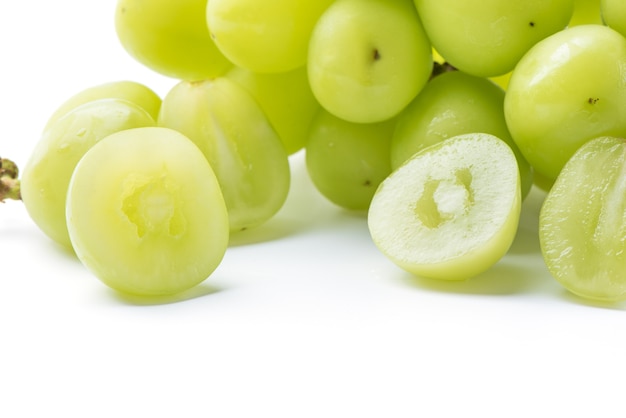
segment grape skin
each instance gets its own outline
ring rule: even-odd
[[[243,231],[261,225],[275,215],[286,201],[290,183],[290,167],[287,153],[278,135],[259,105],[245,89],[225,76],[201,82],[179,82],[165,95],[158,124],[162,126],[177,130],[192,140],[202,151],[216,173],[228,208],[231,232]]]
[[[144,109],[133,103],[120,99],[99,99],[79,106],[49,124],[42,134],[23,170],[21,182],[22,200],[30,216],[44,233],[56,242],[67,248],[71,248],[65,220],[65,205],[67,189],[74,168],[86,151],[103,138],[115,132],[138,127],[154,126],[156,123]]]
[[[317,190],[332,202],[343,208],[361,211],[367,210],[378,185],[391,173],[390,144],[396,122],[395,119],[371,124],[357,124],[340,119],[321,109],[311,124],[310,135],[306,144],[306,163],[307,171]]]

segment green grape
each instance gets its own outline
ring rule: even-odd
[[[382,182],[372,200],[368,214],[368,226],[373,241],[385,256],[402,268],[415,275],[437,279],[456,280],[467,279],[487,270],[506,254],[516,234],[521,208],[521,196],[519,172],[514,154],[504,142],[492,135],[479,133],[455,136],[419,151]]]
[[[428,80],[432,71],[433,63],[432,49],[411,0],[338,0],[326,10],[315,27],[309,44],[308,73],[313,92],[322,107],[339,118],[357,123],[373,123],[392,118],[411,102]]]
[[[146,127],[126,130],[107,136],[85,153],[72,175],[67,197],[67,223],[72,244],[79,259],[104,283],[117,291],[139,295],[172,295],[186,290],[205,280],[219,265],[228,246],[228,215],[215,174],[199,149],[185,136],[168,128]]]
[[[574,0],[574,9],[573,14],[568,25],[569,27],[588,24],[603,24],[600,9],[600,4],[601,0]]]
[[[511,135],[528,162],[548,183],[554,180],[566,162],[583,143],[598,136],[626,136],[626,39],[610,28],[599,25],[582,25],[566,29],[543,40],[534,46],[518,64],[511,78],[505,97],[505,116]]]
[[[584,298],[608,301],[626,301],[626,139],[610,137],[593,138],[581,146],[564,167],[547,195],[541,208],[539,220],[539,235],[542,253],[547,266],[553,276],[568,290]]]
[[[511,71],[527,50],[540,40],[566,27],[573,13],[574,0],[533,0],[521,1],[499,0],[414,0],[425,29],[433,45],[444,58],[455,67],[470,74],[483,77],[499,76]]]
[[[105,83],[87,88],[75,94],[61,104],[48,120],[47,126],[51,125],[58,119],[73,109],[88,102],[100,99],[109,98],[123,99],[134,103],[145,109],[155,121],[158,117],[158,113],[161,105],[161,98],[152,90],[146,86],[140,83],[132,81],[123,80]]]
[[[99,99],[81,105],[71,110],[48,125],[32,152],[23,170],[21,181],[22,200],[31,218],[45,234],[58,243],[71,249],[65,218],[65,204],[68,185],[74,168],[86,151],[103,138],[113,133],[132,128],[154,126],[156,122],[144,109],[133,103],[120,99]]]
[[[623,0],[600,0],[601,14],[603,21],[610,27],[617,31],[624,36],[626,36],[626,2]]]
[[[310,88],[305,66],[289,72],[272,74],[256,73],[238,67],[234,68],[224,76],[243,86],[256,99],[280,137],[289,155],[303,148],[308,134],[309,124],[320,107]]]
[[[305,148],[305,154],[307,170],[317,190],[332,202],[344,208],[354,210],[367,210],[378,185],[391,173],[390,156],[390,143],[395,123],[395,119],[371,124],[358,124],[340,119],[321,109],[311,124],[310,135]]]
[[[302,66],[306,63],[307,46],[313,27],[321,14],[334,0],[301,1],[297,0],[210,0],[206,12],[206,19],[212,36],[221,51],[236,65],[254,72],[269,73],[286,72]]]
[[[201,82],[181,82],[174,86],[164,98],[158,123],[162,126],[177,130],[192,140],[202,151],[214,170],[220,184],[229,213],[230,229],[234,232],[258,226],[271,218],[282,206],[288,194],[290,181],[290,170],[288,156],[280,139],[256,101],[245,89],[229,79],[223,77]]]
[[[126,51],[139,62],[156,72],[174,78],[193,81],[216,77],[226,72],[233,65],[223,55],[212,40],[206,24],[205,13],[207,6],[207,0],[118,0],[115,15],[115,29],[120,42]]]
[[[532,170],[511,137],[506,124],[503,107],[505,94],[502,89],[487,79],[475,77],[459,71],[452,71],[434,77],[424,88],[410,105],[400,114],[391,145],[391,162],[394,169],[400,166],[416,152],[428,146],[457,135],[469,133],[489,133],[505,141],[513,150],[517,159],[521,177],[523,196],[527,195],[532,185]]]

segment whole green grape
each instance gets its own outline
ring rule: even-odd
[[[225,56],[238,66],[254,72],[273,73],[291,71],[306,64],[307,46],[312,30],[320,15],[334,0],[303,1],[299,0],[210,0],[206,12],[206,20],[214,41]]]
[[[505,93],[501,88],[489,80],[469,75],[460,71],[450,71],[434,77],[422,90],[416,98],[399,116],[391,144],[391,162],[394,169],[401,165],[419,150],[453,136],[479,132],[491,134],[505,141],[515,153],[521,176],[523,196],[527,195],[533,183],[533,174],[530,166],[511,137],[504,117],[504,103]]]
[[[47,125],[51,125],[58,119],[73,109],[88,102],[100,99],[110,98],[123,99],[134,103],[145,109],[154,120],[158,119],[158,115],[161,104],[161,97],[151,89],[143,84],[138,82],[126,80],[120,80],[101,84],[89,87],[73,95],[60,105],[48,120]]]
[[[339,118],[356,123],[372,123],[390,119],[395,116],[410,103],[426,83],[431,75],[433,64],[432,48],[425,34],[414,6],[410,0],[337,0],[323,14],[314,28],[309,44],[307,68],[312,91],[322,107]]]
[[[603,25],[583,25],[571,27],[539,42],[519,62],[511,78],[505,97],[505,117],[512,137],[527,160],[547,183],[554,181],[567,161],[583,143],[598,136],[626,136],[626,39],[617,32]]]
[[[462,71],[476,76],[487,77],[499,76],[511,71],[527,50],[540,40],[565,28],[573,14],[574,0],[531,0],[521,1],[499,0],[414,0],[426,32],[433,45],[446,61]]]
[[[314,119],[310,127],[310,133],[305,149],[306,167],[313,184],[321,194],[338,206],[352,210],[367,210],[378,185],[391,173],[390,154],[390,143],[395,123],[395,119],[369,124],[358,124],[340,119],[322,109]]]
[[[53,240],[67,248],[71,248],[65,217],[65,205],[68,186],[73,171],[77,163],[90,148],[103,138],[113,133],[133,128],[154,126],[155,122],[151,116],[137,104],[120,99],[98,99],[74,108],[48,125],[33,150],[22,172],[21,181],[21,192],[24,205],[31,218],[43,232]]]
[[[239,67],[235,67],[224,76],[243,86],[256,100],[266,115],[282,141],[288,154],[293,154],[303,148],[307,138],[311,121],[320,107],[313,94],[310,87],[305,67],[301,67],[292,71],[281,73],[254,73]]]
[[[626,36],[626,3],[622,0],[600,0],[601,15],[605,24],[622,34],[624,36]]]
[[[194,81],[215,77],[224,74],[232,65],[219,50],[212,39],[207,26],[205,16],[208,0],[118,0],[115,12],[115,27],[118,38],[125,50],[139,62],[156,72],[172,78]]]
[[[206,279],[219,265],[228,246],[228,216],[222,195],[214,173],[201,151],[187,138],[173,130],[155,127],[146,127],[126,130],[109,135],[93,146],[81,159],[72,175],[67,196],[67,223],[72,244],[78,257],[93,274],[111,288],[124,293],[146,296],[175,294],[193,287]]]
[[[488,270],[506,254],[516,235],[521,209],[520,179],[515,156],[508,145],[490,134],[473,133],[459,135],[424,148],[395,170],[381,183],[372,200],[368,213],[368,227],[373,241],[383,254],[400,267],[417,276],[447,280],[465,280]]]
[[[547,195],[541,208],[539,219],[539,235],[542,253],[548,269],[557,281],[570,291],[584,298],[607,301],[626,301],[626,139],[611,137],[599,137],[591,140],[582,145],[565,165]]]
[[[192,140],[201,150],[213,168],[220,184],[229,214],[230,228],[232,232],[245,230],[259,225],[270,219],[282,206],[288,194],[290,182],[290,169],[288,155],[279,137],[259,105],[245,89],[230,79],[223,77],[199,82],[179,82],[164,97],[158,124],[179,131]]]

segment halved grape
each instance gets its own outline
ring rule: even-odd
[[[547,266],[554,277],[568,290],[584,298],[608,301],[626,300],[626,139],[612,137],[599,137],[582,145],[564,167],[547,195],[540,211],[539,226],[539,235],[542,252]]]
[[[65,205],[67,189],[73,170],[86,151],[103,138],[113,133],[132,128],[154,126],[156,122],[144,109],[133,103],[119,99],[101,99],[88,102],[75,108],[49,124],[43,133],[41,138],[34,148],[23,170],[21,181],[22,200],[30,216],[42,231],[59,244],[71,248],[65,220]]]
[[[231,231],[242,231],[262,224],[276,214],[286,200],[290,183],[290,167],[287,153],[280,139],[257,102],[245,89],[230,79],[222,78],[197,82],[181,82],[174,86],[164,98],[158,125],[178,130],[192,140],[202,151],[216,173],[228,208]]]
[[[169,295],[184,291],[204,281],[220,264],[228,244],[228,219],[224,202],[215,174],[199,149],[187,138],[178,132],[165,128],[151,127],[132,129],[110,135],[92,147],[79,162],[72,176],[67,198],[67,222],[72,244],[79,259],[105,284],[121,292],[140,295]]]
[[[467,279],[487,270],[506,254],[516,234],[521,208],[520,178],[516,160],[511,148],[498,138],[488,134],[462,134],[428,147],[417,153],[382,182],[372,200],[368,215],[368,224],[372,239],[381,252],[400,267],[418,276],[450,280]]]
[[[81,105],[95,100],[108,98],[121,99],[135,103],[147,111],[150,116],[155,120],[157,120],[161,102],[160,96],[151,89],[143,84],[138,82],[126,80],[119,80],[105,83],[89,87],[73,95],[60,105],[48,120],[47,125],[48,126],[67,113],[77,107]]]
[[[487,79],[473,76],[459,71],[450,71],[437,76],[430,80],[410,105],[399,115],[391,146],[391,154],[392,168],[396,168],[418,151],[428,146],[457,135],[471,133],[488,133],[505,141],[515,153],[520,171],[523,197],[527,195],[533,183],[532,169],[513,140],[507,127],[504,112],[504,103],[505,93],[499,86]]]

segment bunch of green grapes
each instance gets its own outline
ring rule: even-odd
[[[535,183],[548,194],[540,218],[541,251],[551,272],[566,288],[587,298],[626,300],[623,247],[626,236],[623,142],[626,130],[626,7],[618,0],[568,0],[513,2],[506,0],[264,0],[185,0],[175,1],[118,0],[114,13],[116,33],[124,50],[147,67],[174,80],[173,86],[162,98],[141,83],[126,81],[104,83],[77,93],[53,112],[20,178],[9,160],[0,159],[0,198],[21,198],[35,223],[53,240],[70,249],[102,282],[122,292],[144,295],[175,294],[201,283],[217,268],[228,247],[229,237],[266,223],[279,212],[290,192],[291,155],[304,152],[307,171],[317,191],[342,209],[364,212],[373,242],[392,262],[415,275],[450,280],[468,279],[489,269],[506,254],[516,235],[522,201]]]

